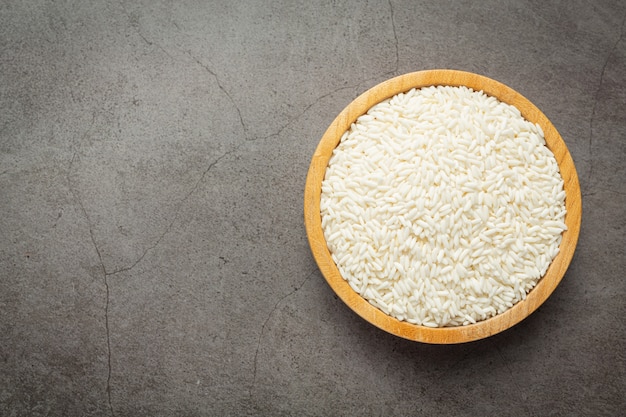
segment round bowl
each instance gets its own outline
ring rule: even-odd
[[[306,181],[304,197],[304,220],[311,251],[323,275],[332,289],[353,311],[372,324],[389,333],[414,341],[437,344],[450,344],[468,342],[488,337],[510,328],[531,314],[550,296],[562,279],[573,257],[580,230],[582,206],[579,181],[572,158],[563,140],[553,125],[541,111],[527,99],[510,87],[489,78],[472,73],[453,70],[429,70],[405,74],[386,81],[368,90],[353,101],[336,117],[323,136],[312,158]],[[397,320],[373,306],[352,289],[342,277],[330,254],[322,229],[320,209],[321,187],[329,160],[342,135],[358,117],[364,114],[374,105],[397,94],[416,88],[438,85],[453,86],[466,86],[494,97],[519,109],[524,118],[541,126],[547,145],[556,158],[565,187],[567,212],[565,222],[568,228],[563,234],[559,252],[544,275],[524,299],[503,313],[473,324],[464,326],[431,328]]]

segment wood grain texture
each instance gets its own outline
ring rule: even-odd
[[[491,336],[507,329],[520,322],[538,308],[552,293],[563,277],[573,257],[579,234],[582,215],[582,205],[579,181],[573,161],[565,143],[553,125],[541,111],[518,92],[497,81],[476,74],[453,70],[429,70],[406,74],[386,81],[370,89],[354,100],[336,117],[323,136],[312,158],[306,181],[304,197],[304,220],[310,247],[321,272],[333,290],[349,307],[364,319],[385,331],[410,340],[436,344],[448,344],[468,342]],[[526,119],[541,126],[544,132],[547,145],[555,155],[565,184],[567,212],[565,222],[569,228],[564,233],[559,252],[545,274],[527,297],[502,314],[469,326],[430,328],[400,321],[380,311],[351,289],[347,282],[341,276],[332,258],[323,235],[320,210],[321,184],[331,155],[342,135],[356,119],[374,105],[399,93],[430,85],[465,86],[484,92],[518,108]]]

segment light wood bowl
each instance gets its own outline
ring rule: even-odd
[[[304,220],[310,246],[314,257],[323,275],[333,290],[350,308],[367,321],[385,331],[410,340],[436,344],[450,344],[467,342],[488,337],[503,331],[518,323],[535,311],[553,292],[566,272],[574,253],[580,230],[582,207],[579,181],[572,158],[563,140],[553,125],[539,109],[519,93],[499,82],[476,74],[453,70],[429,70],[405,74],[386,81],[368,90],[353,101],[336,117],[323,136],[312,158],[306,181],[304,197]],[[567,215],[565,221],[569,229],[563,233],[560,251],[536,286],[530,291],[525,300],[519,302],[503,313],[475,324],[454,327],[432,328],[408,323],[389,316],[373,306],[353,290],[342,277],[330,254],[322,230],[320,208],[321,186],[329,160],[342,135],[358,117],[364,114],[374,105],[397,94],[408,90],[432,85],[465,86],[495,97],[501,101],[517,107],[526,119],[541,126],[548,146],[556,157],[565,186]]]

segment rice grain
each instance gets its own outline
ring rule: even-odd
[[[544,274],[559,250],[566,212],[563,181],[553,154],[546,146],[541,127],[524,119],[516,108],[469,88],[440,86],[410,90],[377,104],[358,119],[342,137],[329,162],[323,183],[320,205],[324,238],[342,276],[356,292],[385,313],[411,323],[432,327],[467,325],[502,313],[524,298]]]

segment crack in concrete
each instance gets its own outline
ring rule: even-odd
[[[284,130],[288,127],[294,123],[316,104],[322,100],[335,94],[338,92],[345,90],[356,88],[358,84],[339,88],[331,91],[317,98],[312,102],[305,107],[299,114],[295,116],[289,121],[279,128],[276,132],[261,138],[258,140],[264,140],[281,135]]]
[[[93,224],[77,189],[73,183],[71,177],[75,161],[78,155],[78,150],[75,150],[69,164],[66,177],[69,189],[84,218],[87,222],[90,239],[98,258],[103,277],[106,292],[105,307],[105,322],[107,349],[107,372],[106,391],[108,404],[111,416],[116,416],[112,405],[111,392],[111,378],[112,374],[111,357],[111,344],[109,318],[110,294],[109,277],[120,273],[129,271],[142,261],[149,252],[158,246],[163,239],[171,230],[178,217],[183,206],[190,197],[199,187],[210,171],[223,159],[227,156],[235,152],[246,143],[242,143],[230,150],[225,152],[210,163],[189,191],[178,204],[172,220],[154,244],[145,249],[139,258],[129,266],[112,271],[108,271],[95,237],[95,233],[93,228]],[[95,113],[94,111],[91,125],[79,140],[79,147],[88,135],[95,121]]]
[[[604,82],[604,78],[609,61],[615,52],[617,47],[624,37],[624,30],[626,22],[626,13],[621,22],[619,35],[609,52],[603,64],[597,89],[594,95],[594,99],[589,125],[588,153],[589,155],[589,168],[587,178],[587,187],[591,187],[594,166],[593,161],[593,129],[597,106],[599,100],[599,96]]]
[[[258,355],[263,335],[266,327],[270,319],[281,303],[302,288],[306,282],[311,278],[318,269],[316,268],[308,274],[298,286],[288,293],[280,298],[275,304],[263,323],[260,331],[254,356],[253,365],[253,378],[251,386],[249,393],[249,396],[252,397],[254,388],[256,384],[257,375],[258,359]]]
[[[107,275],[104,275],[104,282],[106,290],[105,318],[106,339],[107,343],[107,363],[108,369],[106,385],[106,390],[108,403],[111,416],[115,416],[114,410],[112,405],[111,394],[111,376],[112,372],[111,359],[111,350],[110,335],[109,318],[110,290]],[[102,265],[104,269],[104,264],[102,264]]]
[[[115,416],[111,398],[111,376],[112,372],[111,359],[111,351],[110,334],[109,319],[110,289],[108,279],[108,275],[100,250],[96,241],[90,217],[76,188],[71,181],[71,175],[75,159],[77,155],[77,151],[75,151],[71,158],[67,173],[67,180],[69,189],[75,201],[78,205],[87,223],[91,241],[97,255],[102,273],[106,292],[105,305],[105,324],[107,351],[107,371],[106,388],[107,400],[111,416]],[[91,125],[82,138],[81,141],[86,137],[91,128]],[[95,113],[92,122],[92,126],[95,119]]]
[[[142,261],[149,252],[157,247],[163,239],[171,230],[179,215],[182,206],[197,189],[208,173],[219,161],[228,155],[238,150],[244,144],[242,143],[218,157],[205,169],[190,191],[185,195],[178,205],[173,218],[164,231],[151,246],[147,247],[137,259],[133,263],[128,266],[122,267],[112,271],[107,271],[97,246],[90,221],[90,233],[94,246],[95,246],[103,268],[105,277],[110,276],[131,270]],[[189,52],[185,51],[191,58],[205,70],[214,77],[219,89],[224,93],[235,108],[244,134],[244,139],[247,139],[247,128],[245,124],[240,110],[233,98],[226,88],[222,85],[220,80],[216,73]],[[151,41],[144,36],[140,29],[139,25],[133,18],[123,2],[120,0],[119,4],[133,29],[142,40],[149,46],[155,46],[159,49],[171,59],[174,60],[174,57],[158,43]],[[79,201],[82,211],[89,221],[87,213],[81,201]],[[72,164],[77,153],[75,153],[71,162]]]
[[[509,374],[514,385],[519,393],[523,395],[524,390],[523,392],[522,388],[518,382],[516,376],[517,376],[504,356],[498,344],[496,342],[495,348],[499,356],[503,362],[505,367]],[[527,398],[522,398],[525,400],[522,402],[523,406],[525,412],[526,410],[527,415],[531,415],[530,410],[527,404]]]
[[[224,93],[235,109],[237,113],[241,127],[242,127],[244,139],[247,141],[251,141],[248,135],[248,129],[246,125],[240,108],[237,104],[233,97],[228,90],[222,83],[219,76],[206,64],[197,57],[187,50],[181,51],[186,54],[195,62],[213,77],[219,89]],[[174,27],[180,32],[180,28],[175,21],[171,21]],[[166,52],[162,47],[161,49],[169,56],[173,59],[170,54]]]
[[[244,139],[248,141],[252,140],[248,138],[248,130],[243,118],[241,111],[239,107],[229,92],[224,86],[221,82],[216,72],[214,71],[207,65],[195,56],[189,51],[183,51],[200,66],[214,78],[218,87],[227,97],[235,109],[238,115],[239,121],[241,125],[243,132]]]
[[[260,138],[255,140],[264,140],[281,135],[284,130],[294,123],[307,112],[315,105],[324,99],[329,97],[339,92],[344,90],[348,90],[358,88],[364,83],[371,81],[378,78],[378,76],[374,76],[376,77],[371,77],[354,84],[348,86],[340,87],[322,95],[317,98],[312,102],[305,107],[300,113],[293,117],[289,121],[279,128],[276,132]],[[394,73],[396,71],[392,71],[381,74],[381,76],[386,76]]]
[[[174,213],[172,221],[167,225],[165,230],[157,239],[154,244],[145,249],[138,259],[129,266],[120,268],[111,272],[105,273],[108,275],[113,275],[132,270],[135,266],[141,262],[149,252],[157,247],[164,238],[171,230],[174,224],[178,219],[182,207],[191,196],[198,188],[208,174],[210,170],[214,168],[222,159],[238,150],[243,144],[243,143],[230,150],[225,152],[210,163],[190,190],[179,202]]]
[[[304,108],[301,112],[292,118],[275,132],[260,138],[253,139],[249,137],[249,131],[242,114],[241,110],[228,90],[222,83],[217,73],[197,57],[187,50],[182,52],[186,54],[212,76],[215,80],[219,88],[227,97],[237,112],[240,124],[242,128],[245,141],[265,140],[270,138],[279,136],[285,129],[294,123],[316,104],[322,100],[340,91],[359,87],[361,84],[377,78],[378,77],[371,77],[352,85],[338,88],[318,97]],[[388,2],[390,8],[392,29],[393,30],[395,51],[395,62],[394,69],[382,74],[384,76],[397,74],[399,67],[399,42],[397,34],[394,16],[394,9],[390,0]],[[164,50],[167,55],[172,56]],[[174,24],[178,30],[178,25]],[[152,43],[146,40],[150,45]]]
[[[144,36],[138,23],[132,16],[128,11],[124,3],[120,0],[119,3],[125,15],[129,21],[131,27],[140,38],[149,46],[155,46],[168,56],[170,59],[174,60],[174,58],[170,55],[168,51],[163,48],[158,42],[151,41]]]
[[[395,68],[394,73],[398,74],[397,73],[399,69],[399,43],[396,28],[394,16],[394,11],[393,6],[391,0],[388,0],[388,2],[390,10],[390,17],[395,43]]]
[[[594,191],[584,192],[581,194],[583,197],[592,196],[596,195],[598,192],[598,190],[601,191],[608,193],[617,194],[617,195],[626,196],[626,192],[622,192],[614,189],[610,189],[602,187],[594,187]]]
[[[180,211],[183,205],[197,188],[212,168],[223,158],[229,154],[234,152],[240,148],[243,144],[239,144],[234,148],[226,152],[213,161],[202,174],[198,181],[194,185],[188,194],[187,193],[179,203],[176,209],[173,220],[169,223],[164,231],[158,238],[154,244],[146,248],[142,253],[131,265],[114,270],[105,274],[108,276],[130,271],[142,261],[149,252],[158,246],[165,236],[169,233],[178,217]],[[234,107],[236,111],[243,131],[244,139],[248,141],[248,130],[243,119],[241,111],[230,93],[222,84],[218,75],[205,64],[188,51],[183,51],[214,78],[218,87],[226,96]],[[164,48],[159,43],[151,41],[144,36],[140,29],[138,22],[135,22],[124,3],[120,0],[119,3],[131,26],[138,36],[149,46],[155,46],[171,59],[175,61],[174,57]]]

